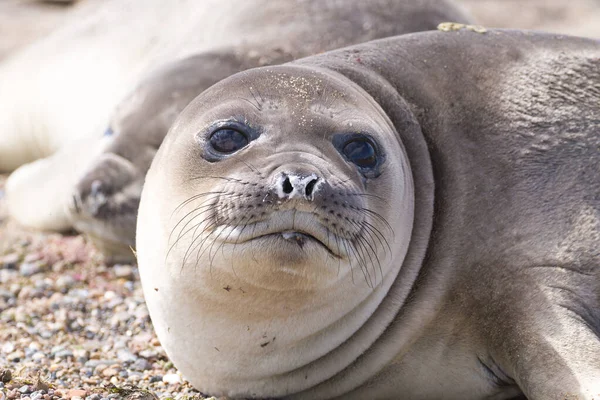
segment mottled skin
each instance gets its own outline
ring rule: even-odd
[[[143,191],[137,234],[138,259],[145,295],[158,337],[173,362],[194,385],[205,393],[235,397],[305,399],[508,399],[525,395],[529,400],[600,399],[600,42],[592,40],[539,33],[495,30],[482,33],[462,30],[454,32],[428,32],[380,40],[296,61],[282,66],[254,69],[227,78],[198,97],[178,118],[153,162]],[[339,133],[368,132],[384,152],[378,175],[365,176],[341,155],[334,142]],[[246,147],[222,159],[209,159],[206,136],[215,122],[230,118],[263,133]],[[323,185],[308,198],[281,196],[281,172],[319,178]],[[368,223],[384,236],[390,250],[363,229],[363,239],[374,245],[371,252],[344,234]],[[310,239],[300,245],[283,233],[292,230],[323,238],[323,230],[347,247]],[[353,204],[376,212],[390,227],[372,213],[350,213]],[[347,193],[361,194],[349,203],[342,198]],[[260,93],[260,101],[250,106],[251,93]],[[185,220],[195,209],[199,220]],[[262,236],[266,228],[281,235]],[[227,211],[239,204],[243,213]],[[293,211],[293,223],[285,219]]]
[[[110,125],[113,139],[91,163],[87,171],[78,181],[68,205],[69,218],[74,228],[89,235],[112,260],[126,260],[133,256],[128,247],[134,244],[137,210],[144,178],[154,154],[178,113],[194,98],[204,90],[227,76],[254,67],[277,64],[329,50],[374,39],[418,31],[433,30],[439,23],[450,20],[468,22],[469,18],[450,1],[424,0],[413,2],[394,0],[327,2],[313,0],[302,2],[290,0],[269,5],[262,13],[264,18],[245,23],[264,26],[264,34],[257,38],[250,38],[242,45],[208,51],[164,65],[143,80],[133,92],[119,105]],[[231,14],[230,19],[246,19],[246,15]],[[286,25],[286,31],[278,30],[281,25]],[[293,22],[289,21],[290,15],[294,15]]]

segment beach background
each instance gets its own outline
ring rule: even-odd
[[[203,399],[202,395],[194,391],[169,361],[154,334],[144,301],[136,265],[105,266],[97,252],[79,235],[44,234],[23,229],[7,218],[2,189],[7,175],[0,175],[0,400],[53,400],[65,398],[75,400],[104,400],[116,398],[141,399]],[[600,0],[461,0],[461,4],[471,13],[477,23],[489,27],[529,29],[600,38]],[[0,61],[77,17],[80,9],[94,3],[99,6],[103,0],[80,0],[73,3],[41,2],[30,0],[0,0]]]

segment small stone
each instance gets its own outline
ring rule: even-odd
[[[135,279],[134,278],[134,268],[130,265],[121,265],[117,264],[113,266],[113,270],[117,278],[123,278],[129,280]]]
[[[108,365],[104,364],[100,364],[96,366],[94,370],[94,375],[101,375],[108,367]]]
[[[38,261],[34,262],[26,262],[20,265],[19,272],[21,275],[26,277],[31,276],[42,271],[45,263]]]
[[[131,365],[131,369],[135,370],[142,371],[148,370],[152,368],[152,364],[150,362],[143,358],[139,358]]]
[[[149,359],[156,358],[158,355],[156,351],[150,350],[144,350],[139,352],[139,355],[144,358]]]
[[[158,400],[158,397],[153,393],[148,391],[142,390],[138,390],[140,391],[135,391],[127,396],[124,400]]]
[[[11,342],[7,342],[2,345],[1,351],[6,354],[13,352],[15,349],[15,347],[13,343]]]
[[[60,358],[64,358],[73,357],[73,353],[71,350],[65,349],[66,350],[61,350],[55,353],[54,354],[55,357]]]
[[[29,263],[35,262],[40,260],[40,255],[35,253],[25,255],[24,262]]]
[[[159,375],[155,375],[150,378],[150,383],[159,382],[161,382],[163,378],[163,377]]]
[[[93,359],[94,355],[93,353],[90,357],[91,359],[86,362],[85,361],[85,366],[88,367],[92,368],[96,368],[101,365],[102,365],[106,367],[119,363],[118,362],[117,360],[103,359]]]
[[[87,393],[87,391],[82,389],[70,389],[65,395],[66,399],[76,400],[80,400],[85,397],[86,397]]]
[[[43,397],[43,393],[41,391],[37,391],[33,393],[30,395],[31,400],[39,400]]]
[[[162,381],[168,384],[177,384],[181,383],[181,379],[179,375],[177,374],[167,374],[163,376]]]
[[[62,275],[56,280],[55,285],[58,289],[66,289],[74,285],[75,281],[71,276],[67,275]]]
[[[3,266],[3,268],[12,269],[16,269],[17,265],[19,261],[19,255],[16,253],[11,253],[0,258],[0,262]]]
[[[19,362],[23,357],[24,359],[24,353],[21,351],[16,351],[8,355],[7,356],[7,360],[13,362]]]
[[[112,377],[118,374],[118,371],[115,369],[111,367],[112,368],[107,368],[102,371],[102,375],[105,377]]]
[[[0,369],[0,382],[3,384],[10,382],[12,379],[12,374],[10,370],[8,369]]]
[[[102,397],[98,394],[93,394],[85,398],[85,400],[101,400]]]
[[[73,355],[77,360],[78,361],[82,363],[86,363],[89,359],[89,353],[90,352],[85,349],[81,348],[77,348],[73,350]]]
[[[36,361],[40,361],[46,358],[46,354],[42,352],[35,352],[31,357],[32,360]]]
[[[121,349],[117,351],[117,356],[120,361],[125,363],[126,362],[134,362],[138,359],[137,358],[132,352],[127,349]]]
[[[31,389],[29,385],[23,385],[17,390],[22,394],[26,394],[31,392]]]

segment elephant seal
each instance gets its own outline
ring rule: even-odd
[[[221,81],[196,98],[178,117],[153,160],[142,194],[137,229],[137,254],[144,293],[156,333],[172,362],[203,393],[241,398],[327,399],[507,399],[525,395],[530,400],[597,399],[600,391],[600,41],[524,31],[488,30],[485,34],[455,26],[457,30],[417,33],[370,42],[276,66],[248,70]]]
[[[254,7],[262,10],[249,21],[248,14],[237,11],[220,18],[226,26],[242,26],[236,31],[245,30],[244,43],[217,47],[155,67],[117,107],[104,137],[83,138],[77,144],[63,145],[55,155],[19,169],[8,182],[8,201],[10,214],[23,224],[37,229],[54,230],[76,229],[87,234],[112,261],[127,261],[133,257],[129,246],[134,245],[136,216],[143,182],[153,156],[176,116],[190,101],[204,90],[225,77],[248,68],[281,63],[327,50],[374,39],[422,30],[432,30],[441,22],[449,20],[469,21],[468,17],[450,1],[422,0],[415,2],[380,0],[365,2],[361,0],[334,2],[288,0],[276,2],[253,0]],[[72,161],[76,157],[84,162],[74,169]],[[94,122],[99,117],[94,110]],[[79,122],[73,129],[81,129]],[[58,177],[56,170],[64,171]],[[71,124],[65,117],[62,122]]]

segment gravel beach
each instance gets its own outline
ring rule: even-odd
[[[145,305],[137,268],[133,265],[106,266],[94,248],[78,235],[43,234],[22,229],[7,218],[3,191],[6,175],[0,175],[0,400],[22,399],[29,400],[70,399],[74,400],[135,399],[206,399],[188,384],[170,362],[156,337]],[[600,0],[463,0],[463,4],[485,26],[528,28],[596,37],[600,37]],[[73,11],[64,6],[39,5],[23,0],[0,0],[0,58],[50,31],[68,18]]]
[[[97,252],[79,235],[66,236],[25,231],[7,219],[3,198],[3,186],[6,176],[0,176],[0,400],[21,399],[26,400],[79,399],[94,400],[123,398],[134,399],[204,399],[178,373],[166,356],[153,331],[144,300],[136,266],[128,265],[105,266]]]

